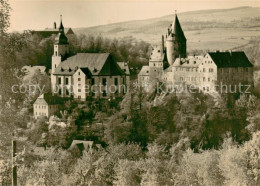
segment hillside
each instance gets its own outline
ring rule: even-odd
[[[210,50],[223,49],[221,50],[233,49],[241,46],[245,47],[254,36],[260,36],[260,7],[238,7],[240,8],[226,9],[219,9],[195,11],[189,12],[179,13],[178,16],[188,41],[188,51],[196,49]],[[81,28],[75,29],[75,33],[94,34],[100,34],[109,38],[118,38],[128,36],[132,36],[140,40],[146,41],[152,44],[158,44],[161,38],[161,35],[165,33],[168,27],[173,21],[174,16],[173,14],[157,18],[117,23],[86,28]]]

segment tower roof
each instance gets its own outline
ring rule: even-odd
[[[55,44],[62,45],[68,44],[68,39],[65,34],[64,31],[64,27],[62,21],[62,16],[61,14],[61,19],[59,28],[59,32],[55,39]]]
[[[177,14],[175,16],[175,20],[173,24],[172,25],[172,29],[173,33],[175,36],[176,40],[178,40],[182,41],[182,40],[186,41],[186,38],[180,24]]]
[[[62,21],[62,15],[60,15],[60,20],[61,18],[59,29],[60,32],[64,32],[64,27]]]

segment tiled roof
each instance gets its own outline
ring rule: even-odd
[[[149,66],[143,66],[139,74],[140,75],[145,76],[149,76],[149,70],[150,70]]]
[[[92,75],[123,75],[124,73],[120,68],[113,60],[110,54],[108,53],[78,53],[77,55],[70,57],[66,60],[61,63],[56,69],[54,74],[57,75],[73,75],[77,68],[88,68],[90,71]],[[68,71],[71,70],[71,72]]]
[[[229,51],[231,52],[220,52],[216,51],[218,52],[210,52],[208,53],[214,62],[217,66],[219,68],[239,67],[253,67],[253,65],[248,59],[245,53],[243,52]]]

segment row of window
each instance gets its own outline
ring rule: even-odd
[[[46,106],[40,106],[39,104],[38,108],[41,109],[46,109]],[[35,108],[37,108],[37,105],[35,105]]]
[[[184,67],[180,67],[178,68],[177,66],[176,71],[184,71],[185,68],[187,70],[185,71],[198,72],[198,68],[187,67],[183,68]]]
[[[106,85],[107,83],[107,78],[102,78],[102,85]],[[65,80],[65,85],[68,85],[69,83],[69,78],[66,77]],[[118,78],[114,78],[114,85],[118,85]],[[95,80],[93,77],[91,80],[91,85],[94,85],[95,84]],[[61,85],[61,77],[59,77],[58,80],[58,84]],[[125,84],[125,81],[123,77],[123,84]],[[81,81],[81,78],[78,78],[78,81]]]
[[[226,70],[225,71],[223,67],[222,69],[221,67],[220,72],[224,73],[222,72],[228,71],[229,73],[232,72],[248,72],[248,68],[229,68]],[[239,71],[239,69],[240,69],[240,70]]]
[[[48,114],[41,112],[37,113],[37,112],[34,114],[41,116],[46,116]]]
[[[186,81],[184,80],[189,81],[197,81],[198,78],[196,77],[180,77],[180,81]],[[205,77],[203,77],[203,79],[204,83],[207,79],[209,83],[211,80],[210,78],[205,79],[207,78]]]

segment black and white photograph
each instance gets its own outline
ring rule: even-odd
[[[62,0],[0,0],[0,186],[193,186],[260,186],[260,0]]]

